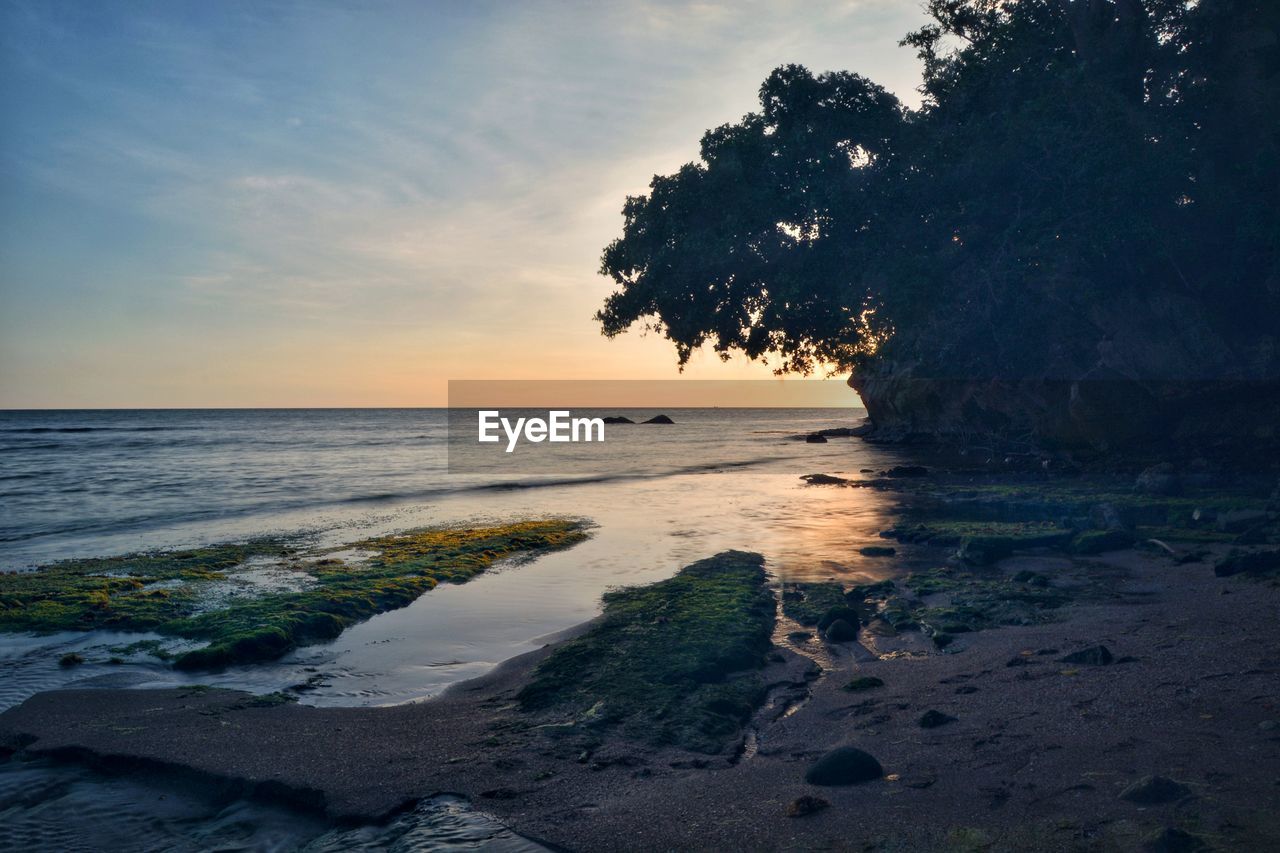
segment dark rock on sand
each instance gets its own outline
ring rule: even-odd
[[[850,642],[857,639],[857,629],[844,619],[836,619],[827,628],[824,636],[830,642],[838,643],[845,642]]]
[[[809,795],[803,795],[790,803],[787,807],[786,813],[788,817],[803,817],[817,812],[829,807],[830,803],[825,799]]]
[[[647,424],[674,424],[674,421],[668,416],[664,414],[661,414],[640,423]]]
[[[634,424],[634,421],[624,416],[609,416],[602,419],[603,423],[608,424]]]
[[[816,444],[817,443],[828,443],[827,439],[824,435],[817,433],[810,433],[805,438],[806,443]]]
[[[916,465],[905,465],[901,466],[895,466],[883,472],[883,476],[891,478],[911,478],[928,476],[930,472],[927,467]]]
[[[1102,645],[1098,645],[1068,654],[1057,660],[1062,663],[1082,665],[1104,665],[1111,664],[1114,659],[1112,654],[1108,648]]]
[[[861,612],[853,606],[836,606],[827,610],[817,622],[817,626],[820,631],[824,631],[830,628],[837,621],[842,620],[855,628],[862,622]]]
[[[1156,495],[1173,495],[1181,491],[1181,481],[1173,465],[1167,462],[1152,466],[1144,470],[1137,478],[1135,484],[1135,489],[1145,494]]]
[[[859,553],[864,556],[877,557],[888,557],[896,555],[896,548],[889,546],[867,546],[859,549]]]
[[[1209,849],[1206,843],[1199,837],[1174,827],[1165,827],[1148,837],[1144,842],[1141,849],[1145,853],[1195,853]]]
[[[856,784],[877,779],[883,775],[883,770],[879,762],[867,752],[851,746],[844,746],[832,750],[824,755],[808,769],[804,780],[810,784],[824,786],[836,786]]]
[[[1280,569],[1280,549],[1273,549],[1264,551],[1246,552],[1233,550],[1222,560],[1218,562],[1214,569],[1214,574],[1219,577],[1227,577],[1244,573],[1257,574]]]
[[[957,721],[956,717],[944,713],[936,710],[930,709],[923,714],[918,721],[918,725],[922,728],[930,729],[939,727]]]
[[[1191,794],[1191,790],[1186,786],[1166,777],[1152,775],[1145,777],[1128,786],[1119,795],[1120,799],[1139,805],[1155,805],[1179,800]]]
[[[876,688],[884,686],[884,681],[878,677],[870,676],[864,676],[853,679],[842,688],[849,691],[859,691]]]

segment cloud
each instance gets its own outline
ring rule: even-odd
[[[854,2],[415,4],[367,6],[156,5],[67,11],[41,4],[10,7],[5,48],[15,44],[0,92],[17,131],[0,143],[0,178],[25,207],[45,209],[40,234],[57,235],[68,211],[98,210],[104,219],[137,220],[149,239],[102,240],[82,270],[85,282],[157,304],[121,346],[147,347],[159,323],[188,322],[188,336],[245,323],[262,339],[291,340],[290,359],[332,350],[335,334],[396,341],[404,357],[440,364],[451,349],[470,352],[472,375],[503,375],[517,351],[532,365],[573,363],[614,366],[621,351],[640,370],[670,370],[673,361],[661,345],[615,344],[600,340],[588,318],[609,288],[595,273],[600,248],[619,231],[622,199],[696,155],[700,133],[754,108],[757,85],[776,63],[799,60],[820,69],[849,66],[908,91],[916,82],[914,62],[894,43],[921,15],[887,0]],[[52,249],[38,242],[5,247],[3,298],[40,315],[41,253]],[[39,379],[17,377],[0,390],[8,400]],[[95,302],[87,299],[67,329],[89,324]],[[26,214],[11,200],[0,211],[6,221]],[[5,334],[42,334],[5,326]]]

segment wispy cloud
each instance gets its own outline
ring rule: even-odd
[[[137,402],[130,387],[169,388],[188,382],[195,363],[157,353],[180,324],[196,356],[222,353],[239,364],[258,361],[254,395],[297,378],[296,358],[326,370],[339,333],[344,351],[368,341],[362,369],[373,372],[389,352],[424,365],[416,386],[402,388],[396,402],[431,402],[451,370],[502,377],[518,352],[530,369],[652,373],[671,370],[671,355],[658,343],[600,341],[588,319],[608,288],[594,275],[599,249],[619,230],[622,197],[695,156],[700,132],[752,109],[759,81],[778,63],[799,60],[820,69],[851,66],[909,95],[917,76],[911,56],[894,45],[920,13],[892,0],[846,2],[421,4],[171,4],[112,6],[10,2],[2,8],[4,73],[0,96],[7,131],[0,140],[0,297],[7,308],[0,404],[85,396],[31,339],[59,335],[68,360],[96,357],[122,367],[109,386],[122,402]],[[228,368],[225,381],[206,366],[200,374],[219,401],[246,396],[246,370]],[[102,329],[102,306],[145,304]],[[60,243],[77,245],[78,262],[44,262]],[[352,374],[333,372],[327,399],[340,398]],[[235,327],[255,333],[228,354],[225,334]],[[125,374],[141,369],[155,372],[143,382]]]

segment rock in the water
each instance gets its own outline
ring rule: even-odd
[[[817,623],[817,627],[821,632],[829,629],[836,621],[842,620],[855,628],[862,622],[861,613],[855,606],[835,606],[826,611]]]
[[[1144,842],[1142,848],[1143,853],[1195,853],[1209,849],[1206,843],[1198,837],[1175,827],[1166,827],[1149,836]]]
[[[878,779],[883,775],[883,770],[879,762],[867,752],[850,746],[844,746],[832,750],[824,755],[808,769],[804,779],[810,784],[825,786],[835,786],[855,784]]]
[[[640,423],[647,424],[673,424],[674,422],[670,417],[664,414],[661,414]]]
[[[859,691],[876,688],[884,686],[884,681],[878,677],[870,676],[863,676],[854,679],[847,683],[842,689],[852,691]]]
[[[806,443],[827,443],[828,441],[826,437],[819,433],[812,433],[805,436]]]
[[[929,475],[929,469],[923,466],[913,465],[904,465],[902,466],[895,466],[883,472],[883,476],[891,478],[905,478],[924,477]]]
[[[801,477],[808,485],[846,485],[853,482],[847,479],[831,475],[823,474],[808,474]]]
[[[787,808],[786,813],[788,817],[803,817],[817,812],[830,806],[829,802],[822,798],[809,795],[804,795],[790,802]]]
[[[857,629],[844,619],[836,619],[825,630],[825,638],[830,642],[836,643],[845,642],[849,642],[857,639]]]
[[[1119,796],[1122,800],[1141,805],[1154,805],[1176,801],[1189,795],[1191,791],[1188,787],[1169,778],[1155,775],[1142,778],[1125,788]]]
[[[1214,574],[1219,577],[1227,577],[1242,573],[1259,574],[1273,570],[1280,569],[1280,549],[1262,551],[1248,552],[1234,550],[1216,565],[1214,569]]]
[[[1146,468],[1137,478],[1135,484],[1135,489],[1145,494],[1158,495],[1170,495],[1178,493],[1181,489],[1181,480],[1172,464],[1166,462]]]
[[[602,419],[603,423],[608,424],[634,424],[635,422],[624,416],[608,416],[603,418]]]
[[[1060,663],[1091,665],[1106,665],[1112,663],[1114,659],[1108,648],[1102,645],[1098,645],[1074,652],[1058,659]]]
[[[918,724],[921,728],[931,729],[957,721],[957,718],[939,711],[931,709],[925,712],[919,719]]]
[[[896,555],[896,548],[888,546],[866,546],[859,549],[859,553],[864,556],[877,557],[887,557]]]

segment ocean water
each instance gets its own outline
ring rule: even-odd
[[[197,682],[264,692],[295,689],[301,702],[323,706],[384,705],[427,699],[598,614],[601,593],[615,586],[659,581],[692,561],[728,548],[760,551],[778,580],[877,580],[890,570],[885,561],[858,555],[890,521],[892,497],[874,490],[807,486],[801,474],[830,473],[856,478],[897,463],[891,452],[845,437],[814,445],[793,438],[818,429],[854,425],[865,413],[852,409],[678,409],[665,411],[676,424],[606,426],[606,452],[576,453],[562,444],[552,465],[535,445],[478,460],[450,458],[445,410],[249,410],[89,412],[0,412],[0,570],[25,570],[51,560],[230,541],[261,535],[295,536],[307,547],[338,548],[367,537],[434,524],[481,523],[552,515],[582,518],[591,523],[591,538],[576,547],[531,560],[509,560],[464,585],[438,587],[409,606],[355,625],[330,643],[300,649],[275,662],[194,675],[178,673],[142,653],[114,666],[106,660],[143,634],[0,635],[0,711],[39,691],[64,686],[155,687]],[[213,833],[246,832],[244,849],[292,849],[308,838],[322,850],[357,845],[364,836],[316,838],[311,825],[238,811],[249,806],[231,804],[155,827],[161,835],[179,825]],[[449,849],[450,839],[489,834],[516,849],[524,842],[458,803],[434,803],[405,819],[403,849]],[[36,833],[50,810],[45,797],[7,803],[0,793],[0,819]],[[49,790],[98,790],[106,802],[137,800],[134,790],[76,776]],[[78,651],[89,662],[68,670],[56,664],[65,651]],[[655,409],[574,413],[623,414],[638,421],[658,413]],[[891,563],[899,571],[914,560],[909,548]],[[27,771],[10,766],[0,771],[3,778]],[[156,847],[180,846],[156,835]]]

